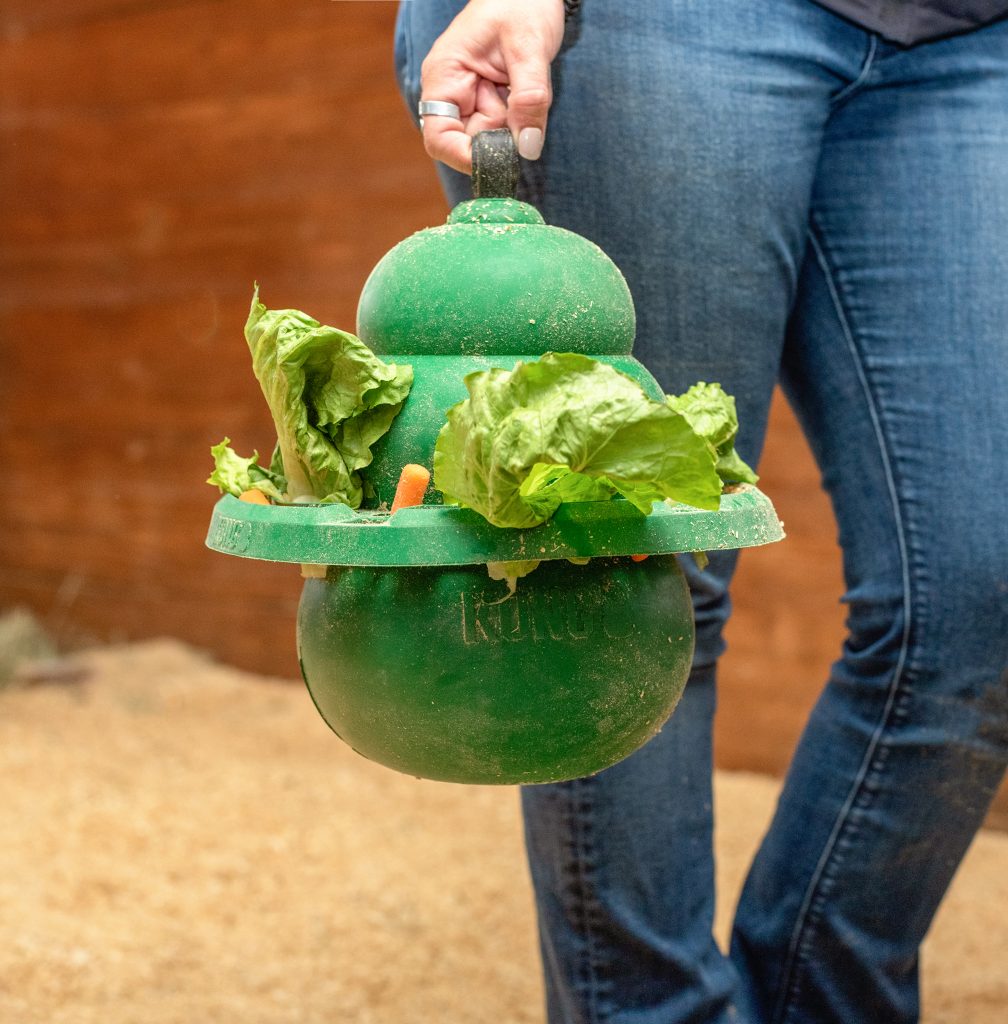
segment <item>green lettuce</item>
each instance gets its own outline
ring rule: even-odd
[[[719,383],[698,382],[681,396],[666,396],[666,403],[685,417],[696,432],[703,437],[715,452],[717,473],[723,481],[755,484],[759,478],[735,451],[734,444],[738,428],[738,420],[734,397],[725,393]]]
[[[297,310],[268,310],[259,300],[256,286],[245,331],[255,372],[272,413],[278,436],[278,454],[271,468],[282,475],[284,501],[308,500],[323,502],[341,502],[357,509],[363,498],[363,482],[359,471],[371,463],[371,446],[386,433],[409,392],[414,377],[410,366],[383,363],[367,346],[352,334],[324,325]],[[241,468],[222,451],[215,472],[218,486]],[[264,472],[255,460],[247,472]]]
[[[562,502],[604,500],[620,494],[647,515],[657,500],[671,499],[713,511],[719,507],[722,483],[716,471],[716,449],[694,429],[686,416],[668,404],[650,399],[636,382],[606,364],[578,354],[547,354],[536,362],[518,363],[512,371],[494,369],[473,373],[464,378],[470,397],[450,409],[437,439],[434,456],[434,483],[448,502],[474,509],[496,526],[531,527],[546,521]]]
[[[537,569],[540,564],[540,560],[523,560],[519,561],[508,561],[490,562],[485,565],[490,579],[505,582],[509,591],[501,601],[516,593],[518,579],[528,575]]]
[[[250,458],[239,457],[230,446],[230,438],[226,437],[211,449],[215,467],[206,483],[218,486],[222,493],[228,493],[238,496],[250,489],[254,488],[259,490],[273,501],[283,501],[286,488],[286,481],[281,471],[259,465],[259,454],[255,450]]]

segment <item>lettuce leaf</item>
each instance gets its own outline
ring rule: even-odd
[[[647,515],[655,501],[669,498],[709,510],[719,508],[721,489],[714,448],[694,430],[685,416],[668,404],[650,399],[636,382],[607,365],[580,354],[548,354],[533,363],[518,363],[512,371],[493,369],[471,374],[464,378],[470,397],[450,409],[434,450],[434,483],[448,502],[473,508],[495,526],[530,527],[546,521],[562,502],[605,500],[619,493]]]
[[[259,465],[259,453],[255,450],[250,458],[244,458],[236,454],[230,446],[230,438],[226,437],[219,444],[212,447],[211,452],[214,459],[215,467],[206,483],[217,486],[222,493],[228,493],[238,496],[252,488],[258,489],[273,501],[283,501],[287,483],[282,474]]]
[[[680,396],[666,396],[666,403],[685,417],[696,432],[704,438],[714,451],[717,459],[716,468],[721,479],[727,482],[742,482],[755,484],[759,477],[737,454],[734,447],[735,438],[738,430],[738,420],[734,397],[725,393],[719,383],[698,382]]]
[[[277,431],[280,461],[286,482],[286,501],[308,498],[321,502],[341,502],[357,509],[363,498],[363,483],[359,471],[371,463],[371,446],[386,433],[408,394],[414,377],[411,366],[385,363],[352,334],[324,325],[297,310],[268,310],[259,300],[256,286],[245,331],[255,372],[271,410]]]
[[[516,593],[518,579],[530,574],[537,569],[540,564],[540,560],[523,560],[519,561],[510,561],[490,562],[485,565],[490,579],[505,582],[509,591],[504,599]],[[501,602],[491,602],[496,604]]]

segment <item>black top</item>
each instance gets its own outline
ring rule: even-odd
[[[819,4],[877,33],[887,40],[904,45],[909,45],[972,30],[1008,15],[1008,0],[814,0]]]

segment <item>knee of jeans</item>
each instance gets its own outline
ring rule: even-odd
[[[905,661],[910,639],[907,600],[901,588],[890,588],[884,585],[867,581],[847,591],[842,600],[849,608],[846,622],[847,632],[842,651],[841,664],[861,678],[875,677],[888,678],[901,662]]]
[[[849,608],[848,631],[840,661],[834,666],[833,680],[885,692],[895,685],[903,695],[902,709],[922,731],[909,733],[925,744],[938,735],[1004,761],[1008,756],[1008,555],[980,545],[956,545],[950,535],[942,551],[929,553],[927,562],[910,560],[905,582],[864,579],[843,598]]]
[[[961,699],[970,713],[966,737],[985,752],[1002,761],[1008,760],[1008,538],[1002,543],[995,543],[996,528],[984,538],[982,527],[978,525],[976,533],[954,553],[950,544],[941,554],[941,574],[934,577],[926,589],[927,606],[922,632],[926,634],[927,661],[953,682],[951,694]]]
[[[1008,668],[1008,535],[1001,543],[996,536],[1001,524],[978,521],[970,532],[951,529],[928,557],[910,561],[910,605],[916,628],[914,644],[918,647],[925,667],[942,666],[961,669],[967,674],[982,668],[989,677],[998,676]]]

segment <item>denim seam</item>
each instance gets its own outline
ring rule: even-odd
[[[839,106],[864,85],[871,73],[878,43],[878,36],[871,34],[869,47],[861,68],[857,76],[830,99],[830,104],[834,109]]]
[[[865,751],[860,767],[836,820],[808,885],[798,913],[781,976],[780,993],[771,1020],[775,1024],[784,1024],[790,1017],[801,990],[800,971],[844,853],[857,832],[857,827],[874,794],[873,783],[885,767],[888,749],[883,740],[887,727],[898,717],[906,695],[901,695],[910,644],[912,615],[912,599],[908,549],[892,464],[882,428],[880,413],[872,394],[848,314],[841,298],[839,285],[827,256],[825,240],[817,236],[815,220],[810,218],[809,239],[825,278],[833,306],[857,372],[879,448],[893,512],[901,560],[904,622],[899,653],[882,713]]]
[[[404,32],[405,62],[404,69],[412,80],[413,73],[416,69],[415,58],[415,53],[412,28],[412,8],[408,6],[405,16],[405,21],[403,26]]]
[[[593,809],[590,794],[590,780],[578,779],[569,783],[567,788],[570,798],[570,818],[572,825],[572,856],[569,868],[580,897],[576,908],[585,943],[585,953],[579,973],[589,1015],[587,1024],[604,1024],[610,1015],[602,1009],[602,985],[600,981],[600,944],[597,934],[597,914],[594,906],[595,868],[590,818]]]
[[[412,3],[401,4],[402,9],[400,26],[403,50],[402,79],[400,83],[400,88],[407,102],[410,117],[415,127],[419,128],[419,117],[416,104],[410,102],[414,84],[414,72],[416,72],[416,94],[418,99],[422,91],[419,72],[416,67],[414,42],[412,27]]]

